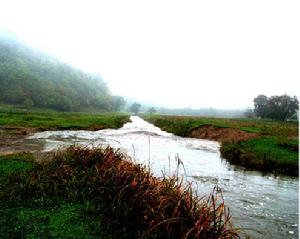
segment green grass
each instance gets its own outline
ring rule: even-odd
[[[227,128],[238,129],[250,133],[255,133],[257,137],[246,141],[240,142],[233,139],[229,142],[221,142],[221,155],[229,161],[234,164],[264,171],[287,174],[289,175],[298,176],[298,166],[299,144],[298,131],[299,127],[297,122],[280,122],[267,120],[251,119],[231,119],[179,116],[143,115],[144,119],[167,131],[183,137],[191,137],[191,133],[193,130],[205,125],[210,125],[222,128]]]
[[[298,136],[298,123],[292,122],[287,123],[268,120],[250,119],[245,119],[243,118],[239,119],[217,118],[198,117],[190,116],[179,116],[157,115],[150,115],[146,114],[141,116],[146,120],[157,125],[165,130],[169,131],[181,136],[189,135],[190,131],[198,127],[205,125],[210,125],[223,128],[230,128],[239,129],[251,133],[261,133],[267,135],[278,135],[276,136],[284,135],[282,136],[289,135]]]
[[[23,111],[14,109],[10,111],[6,110],[0,111],[0,126],[24,127],[35,128],[42,130],[51,129],[90,129],[95,130],[105,128],[120,128],[123,124],[129,120],[129,116],[125,114],[119,113],[105,113],[101,114],[95,113],[65,113],[42,111]]]
[[[31,162],[33,159],[32,155],[28,154],[15,154],[15,155],[7,157],[3,156],[1,157],[0,155],[0,180],[5,179],[6,176],[10,174],[19,171],[17,172],[22,172],[28,170],[32,168],[32,164]]]
[[[276,174],[284,174],[294,176],[298,176],[298,151],[285,146],[280,145],[277,138],[269,136],[265,137],[251,139],[247,141],[235,143],[227,142],[223,143],[221,149],[220,148],[222,157],[226,158],[230,163],[242,166],[267,172],[272,172]]]
[[[87,220],[83,220],[82,215],[81,217],[82,206],[70,203],[66,203],[62,202],[62,205],[55,207],[50,207],[46,208],[40,207],[33,208],[27,207],[6,207],[2,206],[1,212],[2,216],[0,220],[1,231],[0,236],[2,238],[96,238],[90,232],[88,227],[89,223]]]
[[[274,137],[261,137],[263,138],[258,138],[247,140],[249,141],[243,142],[241,143],[242,147],[249,150],[252,150],[261,157],[269,157],[275,159],[275,157],[277,161],[287,161],[294,162],[296,165],[298,161],[298,152],[295,151],[283,146],[278,145],[278,140]]]

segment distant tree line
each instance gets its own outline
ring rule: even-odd
[[[135,114],[137,114],[140,110],[141,106],[142,105],[136,102],[135,102],[129,107],[129,111]]]
[[[243,117],[244,112],[245,111],[241,109],[231,110],[227,109],[227,110],[211,108],[205,108],[195,109],[186,107],[184,108],[175,108],[158,107],[160,108],[156,108],[156,112],[160,114],[173,115],[186,115],[190,116],[211,117],[232,118],[239,118]]]
[[[274,96],[268,97],[264,95],[260,95],[255,98],[254,101],[254,111],[255,115],[261,118],[268,118],[278,120],[285,121],[293,117],[297,117],[297,114],[299,110],[299,102],[296,96],[292,97],[285,94],[284,95],[278,96]],[[248,110],[248,114],[250,113]]]
[[[28,108],[35,107],[54,109],[60,111],[87,111],[91,110],[102,111],[114,111],[118,110],[126,103],[122,97],[111,95],[105,83],[99,76],[92,75],[84,73],[49,56],[42,54],[31,49],[14,39],[10,39],[0,36],[0,102],[9,104],[22,105]]]

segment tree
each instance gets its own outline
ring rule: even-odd
[[[152,114],[156,112],[156,109],[153,107],[152,107],[148,109],[148,111],[151,115]]]
[[[139,112],[141,105],[140,104],[135,102],[135,103],[132,104],[129,109],[131,113],[132,111],[135,115],[136,114]]]
[[[297,112],[299,103],[297,98],[296,96],[292,97],[289,96],[285,94],[286,95],[278,96],[274,96],[270,97],[269,102],[269,112],[268,116],[271,118],[279,120],[284,121],[291,117]]]
[[[272,96],[269,98],[263,95],[260,95],[254,99],[254,107],[255,107],[254,111],[256,115],[262,118],[269,118],[278,120],[285,121],[296,114],[298,110],[299,104],[299,102],[296,96],[292,97],[289,96],[285,94],[286,95],[276,96]]]
[[[254,100],[254,111],[257,116],[262,118],[266,118],[268,114],[268,97],[264,95],[258,95]]]

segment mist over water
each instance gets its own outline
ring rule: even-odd
[[[50,151],[58,148],[76,144],[92,147],[109,145],[115,148],[119,148],[131,156],[134,161],[146,165],[151,165],[151,169],[155,176],[170,175],[174,174],[177,167],[176,157],[180,158],[184,165],[185,170],[181,167],[179,171],[182,177],[192,183],[198,195],[202,196],[211,192],[214,186],[218,185],[222,190],[225,202],[232,214],[232,220],[235,227],[247,228],[246,232],[258,238],[281,238],[298,238],[298,179],[290,177],[276,177],[270,174],[264,175],[256,171],[245,171],[244,168],[230,166],[226,161],[220,158],[219,143],[212,141],[189,138],[184,138],[165,132],[136,116],[131,116],[131,123],[127,123],[121,128],[116,130],[110,129],[95,131],[49,131],[35,134],[27,138],[26,144],[44,144],[44,151]]]

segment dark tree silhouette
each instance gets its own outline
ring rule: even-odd
[[[292,97],[291,97],[287,95],[283,95],[281,96],[274,96],[270,97],[269,102],[269,117],[275,119],[279,120],[284,121],[291,117],[298,111],[298,107],[299,103],[297,98],[296,96]]]
[[[296,114],[298,112],[299,102],[296,96],[292,97],[285,94],[286,95],[276,96],[272,96],[269,98],[263,95],[260,95],[254,99],[254,111],[257,116],[263,118],[269,118],[278,120],[285,121]]]
[[[254,100],[254,111],[256,115],[262,118],[266,118],[268,114],[268,97],[264,95],[258,95]]]

